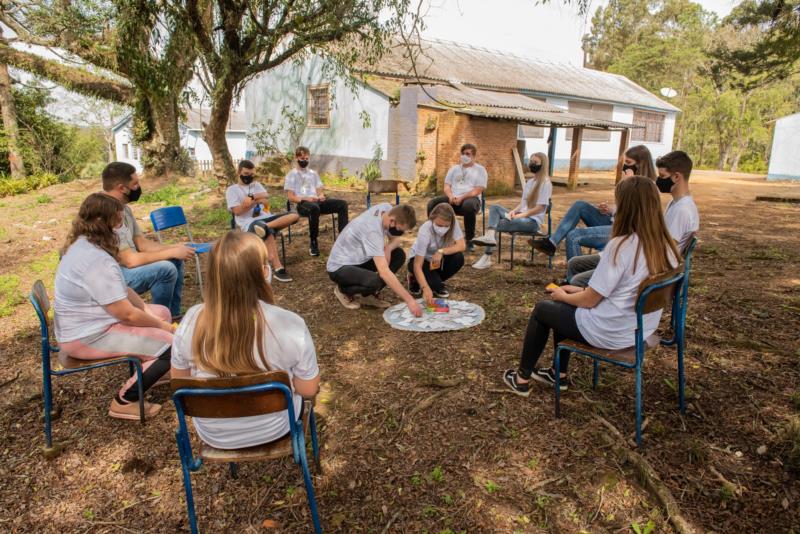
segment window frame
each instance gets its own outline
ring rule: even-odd
[[[326,83],[327,84],[308,85],[307,90],[307,99],[306,116],[307,114],[306,126],[309,128],[325,129],[330,128],[331,122],[331,107],[330,84]],[[316,109],[316,101],[314,97],[314,91],[319,91],[324,89],[326,93],[327,106],[326,123],[324,124],[318,124],[314,122],[314,118],[317,116]]]
[[[659,112],[634,108],[633,112],[632,123],[636,126],[643,126],[643,128],[635,128],[631,129],[631,141],[659,144],[663,143],[666,118],[666,113]],[[651,135],[651,132],[657,132],[657,135]]]
[[[582,115],[588,118],[594,118],[608,121],[613,120],[614,105],[598,102],[592,102],[580,100],[568,100],[568,112],[578,115]],[[610,130],[584,127],[582,141],[599,142],[608,142],[612,139]],[[565,137],[567,141],[571,141],[573,128],[566,128]],[[583,107],[589,105],[588,113],[584,110],[578,111],[572,107]],[[594,109],[596,105],[598,109]]]

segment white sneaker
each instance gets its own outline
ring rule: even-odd
[[[487,254],[483,254],[472,266],[473,268],[481,270],[488,269],[492,266],[493,262],[491,256]]]
[[[473,241],[475,244],[487,246],[496,246],[495,233],[493,230],[489,230],[486,234],[480,237],[473,239]]]
[[[391,304],[381,299],[375,295],[370,295],[366,296],[362,296],[359,300],[360,305],[368,307],[383,309],[390,308]]]
[[[342,293],[337,284],[334,288],[334,294],[339,301],[344,307],[348,309],[355,310],[360,309],[360,304],[355,297],[349,296]]]

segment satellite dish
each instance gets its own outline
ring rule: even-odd
[[[664,87],[660,89],[660,91],[661,95],[667,98],[672,98],[676,96],[678,92],[674,89],[668,87]]]

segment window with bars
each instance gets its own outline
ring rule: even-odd
[[[330,126],[330,105],[329,84],[324,85],[310,86],[308,90],[307,115],[309,127],[326,128]]]
[[[123,155],[122,154],[123,159],[129,159],[129,146],[127,143],[123,143],[122,145],[122,149]]]
[[[633,120],[633,124],[641,127],[631,129],[631,141],[637,141],[658,143],[662,142],[663,133],[665,118],[665,114],[634,109]]]
[[[584,117],[612,121],[613,109],[613,105],[579,101],[568,101],[568,112]],[[610,131],[606,130],[594,130],[585,128],[583,132],[583,141],[610,141]],[[573,131],[572,128],[566,129],[566,140],[571,140]]]

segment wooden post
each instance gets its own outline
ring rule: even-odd
[[[549,164],[548,175],[552,178],[554,174],[555,160],[556,148],[557,128],[554,126],[550,126],[550,135],[548,147],[548,156]]]
[[[519,152],[516,147],[512,147],[512,155],[515,165],[516,170],[521,187],[524,189],[525,185],[525,177],[524,168],[520,156]]]
[[[622,178],[623,172],[622,165],[623,167],[623,157],[628,145],[630,130],[626,128],[621,131],[621,135],[619,148],[619,152],[618,163],[616,168],[615,179],[615,184],[620,182]]]
[[[573,131],[571,152],[568,183],[568,189],[573,190],[577,187],[578,171],[580,163],[580,154],[583,131],[583,127],[574,127]]]

